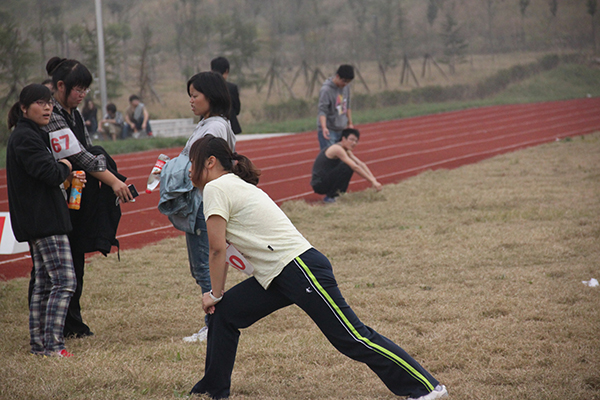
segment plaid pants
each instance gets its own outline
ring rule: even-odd
[[[69,241],[67,235],[56,235],[30,241],[35,272],[35,282],[30,307],[30,316],[29,323],[31,352],[36,353],[57,352],[65,348],[64,343],[63,330],[70,299],[77,286]]]

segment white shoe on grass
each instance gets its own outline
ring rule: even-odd
[[[183,341],[188,342],[201,342],[206,340],[207,338],[208,331],[208,327],[205,326],[198,331],[200,332],[195,333],[191,336],[185,337],[184,336]]]
[[[446,387],[443,385],[437,385],[435,389],[431,392],[418,398],[410,398],[406,400],[431,400],[438,399],[446,397],[448,397],[448,393]]]

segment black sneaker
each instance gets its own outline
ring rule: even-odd
[[[64,335],[65,338],[77,338],[77,339],[86,337],[91,336],[95,335],[94,334],[92,331],[89,331],[85,332],[81,332],[77,333],[73,332],[70,332]]]

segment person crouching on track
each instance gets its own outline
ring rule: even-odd
[[[346,192],[351,178],[355,171],[362,177],[371,183],[374,188],[378,191],[382,189],[382,185],[376,179],[366,164],[356,157],[352,152],[359,140],[360,134],[357,129],[347,128],[342,131],[340,141],[320,151],[313,165],[311,182],[310,183],[315,193],[321,194],[325,194],[324,202],[329,203],[335,202],[338,195]]]

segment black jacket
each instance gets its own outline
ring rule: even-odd
[[[121,215],[120,205],[115,204],[116,197],[111,187],[102,183],[90,174],[86,173],[86,183],[81,196],[81,205],[79,210],[69,210],[73,229],[69,236],[72,252],[86,253],[98,251],[106,256],[110,251],[112,246],[120,246],[116,234]],[[118,173],[116,163],[102,147],[90,145],[86,137],[86,131],[83,119],[80,113],[74,112],[71,117],[63,108],[62,113],[65,120],[74,122],[70,125],[73,132],[80,143],[90,153],[94,155],[104,155],[107,163],[107,169],[124,182],[127,178]]]
[[[227,88],[230,94],[231,102],[231,108],[229,118],[233,132],[236,134],[243,132],[237,118],[237,115],[239,115],[241,108],[241,104],[239,96],[239,91],[237,85],[233,83],[226,81]]]
[[[116,234],[121,215],[120,205],[115,204],[116,196],[110,186],[102,183],[90,174],[86,174],[86,184],[81,195],[81,206],[79,210],[70,210],[73,230],[69,237],[71,246],[74,252],[81,252],[85,253],[98,251],[106,256],[110,251],[112,246],[120,246]],[[113,173],[118,179],[125,181],[126,177],[118,173],[116,163],[101,146],[93,146],[86,149],[94,155],[104,154],[107,161],[107,169]]]
[[[69,233],[72,229],[66,200],[60,186],[69,175],[70,171],[67,165],[57,162],[50,150],[48,134],[44,132],[32,121],[22,117],[18,122],[8,141],[6,167],[8,195],[12,229],[18,241],[28,241],[49,236]]]

